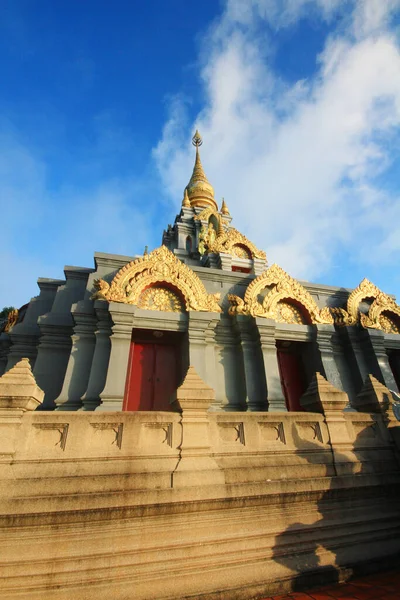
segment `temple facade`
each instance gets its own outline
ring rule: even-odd
[[[360,390],[367,374],[372,374],[390,389],[397,392],[400,381],[400,309],[393,299],[365,279],[353,290],[296,281],[276,264],[269,266],[264,251],[259,249],[231,224],[232,218],[225,200],[219,208],[201,163],[199,151],[202,140],[197,131],[192,141],[196,151],[193,173],[185,189],[180,213],[164,232],[161,246],[149,253],[133,257],[95,253],[94,268],[64,267],[65,280],[38,279],[40,292],[19,314],[13,313],[1,336],[1,373],[7,371],[23,357],[28,357],[38,384],[45,391],[44,410],[166,410],[190,363],[217,394],[212,410],[235,411],[271,411],[300,410],[299,400],[316,372],[324,374],[330,382],[347,393],[351,401]]]
[[[197,131],[193,139],[196,153],[194,168],[175,222],[164,231],[161,247],[134,257],[95,253],[94,268],[64,267],[65,280],[38,279],[40,294],[19,310],[10,313],[0,335],[0,526],[2,600],[63,600],[197,600],[254,600],[327,582],[346,580],[354,574],[398,566],[400,551],[400,429],[397,415],[400,378],[400,309],[394,299],[365,279],[353,290],[297,281],[277,265],[268,265],[266,255],[233,226],[226,201],[218,205],[199,159],[200,136]]]

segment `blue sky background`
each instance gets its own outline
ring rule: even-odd
[[[233,224],[266,251],[270,263],[277,262],[295,277],[354,288],[366,276],[385,291],[400,296],[399,165],[400,88],[399,5],[398,0],[202,0],[95,1],[5,0],[0,2],[0,194],[2,225],[0,239],[0,305],[21,305],[37,294],[37,277],[63,278],[63,265],[93,266],[93,251],[132,255],[160,245],[163,228],[174,219],[191,172],[194,155],[190,140],[196,126],[203,135],[202,160],[219,201],[224,195],[234,219]]]

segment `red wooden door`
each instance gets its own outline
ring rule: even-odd
[[[160,345],[155,346],[156,353],[154,387],[154,395],[153,410],[162,410],[166,411],[170,410],[170,398],[177,387],[177,364],[176,347],[169,345]]]
[[[130,411],[161,410],[170,410],[169,400],[177,385],[176,346],[159,344],[132,342],[127,377],[124,410]]]
[[[303,409],[300,404],[300,398],[305,390],[303,373],[300,361],[300,357],[296,354],[285,352],[278,350],[278,361],[282,386],[288,410],[291,411],[302,411]]]

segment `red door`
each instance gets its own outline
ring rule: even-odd
[[[300,398],[305,391],[304,380],[300,358],[297,354],[285,352],[278,350],[277,354],[282,387],[286,402],[287,407],[289,411],[302,411],[303,409],[300,404]]]
[[[172,394],[176,389],[177,383],[176,347],[171,345],[132,342],[127,377],[124,410],[130,411],[161,410],[171,410],[169,401]]]
[[[157,410],[166,411],[170,410],[170,397],[177,388],[177,365],[176,346],[161,345],[154,345],[155,349],[155,369],[153,410]]]

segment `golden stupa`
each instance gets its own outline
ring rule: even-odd
[[[203,208],[210,207],[217,211],[218,211],[218,207],[214,197],[214,190],[212,186],[209,182],[206,176],[200,159],[199,148],[202,144],[202,139],[197,129],[192,139],[192,143],[196,148],[196,155],[194,169],[190,180],[186,188],[190,203],[193,208],[197,206]]]

